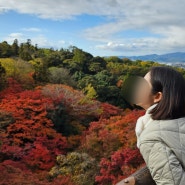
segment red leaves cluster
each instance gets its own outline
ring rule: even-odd
[[[2,139],[1,152],[0,152],[4,160],[9,159],[18,160],[30,167],[32,170],[36,170],[40,169],[49,170],[55,163],[55,159],[57,155],[66,153],[67,141],[65,137],[58,133],[53,129],[53,124],[51,120],[47,118],[46,104],[52,104],[51,100],[42,96],[40,90],[36,90],[34,91],[26,91],[18,92],[13,94],[9,94],[11,97],[8,96],[8,94],[1,100],[0,109],[7,112],[11,113],[14,118],[14,123],[9,124],[3,133]]]
[[[106,120],[102,120],[98,122],[92,122],[88,131],[86,132],[84,140],[82,143],[83,150],[87,150],[85,151],[90,154],[90,155],[99,159],[103,157],[109,157],[112,152],[117,150],[120,146],[121,148],[121,142],[120,144],[119,138],[117,134],[113,134],[111,131],[106,128],[107,126]]]
[[[138,150],[139,149],[133,149],[127,148],[129,149],[123,149],[119,150],[112,154],[110,159],[102,158],[100,164],[100,173],[97,177],[96,175],[96,182],[100,185],[111,185],[116,183],[117,181],[129,176],[130,175],[136,170],[138,166],[140,166],[143,162],[143,160]]]
[[[22,92],[23,90],[22,86],[17,81],[12,78],[8,78],[7,81],[7,88],[2,91],[1,90],[0,97],[1,98],[5,98],[6,96],[9,97],[12,95],[16,94],[14,93]]]
[[[101,119],[97,122],[92,122],[89,129],[86,133],[83,145],[83,149],[86,149],[86,152],[100,160],[100,174],[96,176],[96,182],[101,185],[109,185],[113,184],[122,178],[128,176],[134,171],[142,164],[143,164],[143,160],[136,146],[135,125],[136,121],[139,116],[143,115],[144,111],[127,111],[125,115],[112,117],[109,119]]]
[[[50,85],[32,90],[22,90],[21,85],[12,79],[9,79],[10,86],[6,89],[0,92],[0,119],[2,119],[0,127],[0,171],[2,171],[0,178],[0,184],[10,185],[13,181],[14,184],[57,185],[62,185],[64,184],[73,185],[71,179],[75,178],[70,174],[66,177],[58,175],[55,179],[47,174],[56,163],[56,157],[61,154],[65,154],[72,151],[76,148],[80,151],[87,152],[90,156],[95,158],[100,168],[99,173],[95,172],[96,176],[95,183],[101,185],[106,185],[113,184],[122,178],[129,175],[139,167],[143,162],[136,145],[135,128],[136,119],[144,113],[141,111],[132,111],[124,110],[106,103],[101,103],[95,100],[87,98],[83,93],[64,85]],[[70,134],[66,138],[56,131],[53,123],[51,119],[47,114],[53,112],[58,112],[57,123],[68,127],[71,123],[72,128],[77,130],[76,135]],[[88,128],[90,120],[100,120],[91,122]],[[64,119],[65,124],[61,123]],[[61,109],[65,111],[57,111]],[[79,135],[83,132],[83,135]]]
[[[61,176],[56,179],[55,179],[52,181],[50,180],[47,172],[45,171],[43,171],[39,173],[34,173],[30,171],[25,167],[27,166],[23,166],[21,162],[15,162],[11,160],[10,160],[0,163],[0,169],[1,173],[0,178],[0,185],[24,185],[22,184],[31,185],[70,185],[74,185],[70,179],[70,176]]]
[[[122,115],[123,113],[123,109],[121,109],[117,107],[107,103],[102,103],[101,106],[103,111],[102,112],[101,116],[102,120],[104,118],[105,119],[106,117],[106,119],[111,117],[112,116]]]
[[[50,170],[55,164],[55,160],[57,155],[66,153],[64,151],[64,150],[66,147],[66,141],[64,138],[58,137],[55,138],[50,140],[46,138],[39,138],[39,136],[33,144],[28,154],[23,156],[22,161],[23,162],[33,170],[35,169],[46,170]]]
[[[84,139],[82,144],[84,149],[86,149],[88,153],[93,156],[106,157],[110,156],[111,153],[117,150],[121,147],[128,148],[132,148],[136,147],[135,125],[136,121],[139,116],[143,115],[143,111],[125,111],[124,114],[126,115],[118,116],[114,116],[109,119],[100,119],[99,121],[91,123],[89,128],[85,133]]]

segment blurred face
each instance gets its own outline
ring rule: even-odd
[[[142,108],[147,109],[152,105],[155,103],[155,97],[156,96],[152,95],[152,86],[150,82],[150,72],[149,72],[143,77],[145,78],[141,78],[138,82],[136,86],[134,98],[135,104],[142,107]]]
[[[150,72],[149,72],[143,77],[136,77],[128,78],[124,84],[122,88],[123,88],[123,94],[127,101],[131,103],[131,104],[135,104],[145,109],[145,110],[149,108],[152,105],[159,102],[161,100],[162,96],[162,92],[159,92],[154,95],[153,93],[152,95],[152,87],[150,77]]]

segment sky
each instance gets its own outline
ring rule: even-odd
[[[0,0],[0,42],[6,41],[11,45],[15,38],[21,43],[31,39],[33,45],[38,43],[38,47],[54,48],[55,49],[67,48],[70,46],[75,46],[96,56],[128,56],[154,54],[160,54],[185,51],[185,1],[183,0],[124,0]]]

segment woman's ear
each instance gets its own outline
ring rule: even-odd
[[[162,92],[159,92],[155,94],[154,97],[154,101],[153,99],[154,103],[156,103],[160,102],[160,100],[161,100],[163,95]]]

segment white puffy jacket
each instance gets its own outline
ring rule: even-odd
[[[144,129],[139,138],[139,145],[140,151],[151,173],[151,174],[157,185],[185,185],[185,118],[178,118],[180,119],[166,120],[154,120]]]

